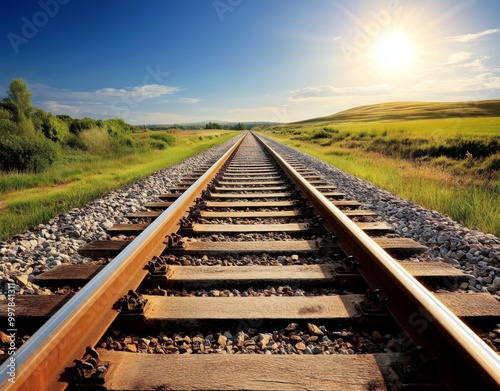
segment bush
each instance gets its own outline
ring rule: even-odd
[[[57,158],[58,152],[57,146],[52,142],[42,136],[37,136],[32,138],[26,139],[19,136],[12,136],[7,138],[0,138],[0,169],[6,171],[25,171],[37,173],[42,172],[55,162]]]
[[[49,116],[42,124],[42,130],[45,136],[49,139],[56,142],[64,142],[70,137],[69,128],[67,124],[62,120],[58,118],[53,116]]]
[[[311,139],[315,139],[328,138],[330,137],[330,133],[326,131],[323,129],[319,130],[315,130],[312,135],[311,138]]]
[[[132,139],[129,137],[120,137],[116,139],[116,141],[120,146],[128,148],[132,148],[134,147],[134,143]]]
[[[431,164],[437,167],[446,168],[450,168],[456,165],[456,161],[448,157],[444,156],[440,156],[431,160]]]
[[[328,133],[333,134],[338,134],[340,130],[332,128],[328,127],[324,127],[323,130]]]
[[[496,154],[491,156],[485,159],[483,166],[484,166],[483,170],[486,172],[491,172],[500,171],[500,152]]]
[[[98,128],[93,128],[81,132],[80,137],[83,142],[85,146],[85,150],[92,154],[103,155],[110,152],[110,147],[111,145],[108,133],[105,131]]]
[[[160,132],[162,133],[154,133],[150,135],[150,139],[151,138],[155,140],[159,140],[162,141],[166,144],[171,146],[172,145],[175,143],[175,136],[174,136],[170,133],[164,132]]]
[[[70,125],[69,128],[70,132],[74,134],[78,134],[83,131],[86,130],[98,127],[97,121],[91,118],[87,118],[79,119],[74,119]]]
[[[69,148],[74,149],[86,150],[86,145],[82,139],[77,136],[74,135],[70,135],[70,136],[66,142],[66,144]]]
[[[6,111],[0,108],[0,138],[4,138],[4,135],[15,134],[17,133],[17,124],[11,120],[12,119],[8,116]]]
[[[108,133],[113,136],[117,136],[125,134],[131,133],[137,129],[133,126],[128,124],[122,119],[110,119],[105,121],[101,120],[98,121],[98,126],[104,129],[107,129]]]
[[[149,144],[151,148],[162,150],[166,149],[168,145],[163,141],[158,139],[154,139],[154,138],[149,140]]]
[[[368,133],[364,131],[362,131],[352,137],[352,140],[361,140],[367,137],[368,135]]]

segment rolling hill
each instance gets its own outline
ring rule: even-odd
[[[302,124],[322,122],[368,122],[402,120],[435,119],[443,118],[458,117],[500,117],[500,99],[498,100],[491,100],[460,102],[393,102],[361,106],[350,109],[328,116],[295,122],[297,124]]]

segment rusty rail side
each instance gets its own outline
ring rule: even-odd
[[[177,231],[180,218],[185,215],[191,206],[215,175],[234,153],[248,133],[245,133],[217,162],[188,189],[159,217],[94,278],[87,284],[35,333],[14,355],[15,363],[15,382],[9,381],[8,369],[9,359],[0,367],[0,390],[63,390],[68,384],[60,378],[66,367],[72,366],[72,360],[81,357],[85,351],[86,346],[94,346],[119,313],[111,309],[119,298],[126,294],[129,289],[136,289],[147,273],[144,269],[145,263],[155,255],[160,255],[165,247],[164,241],[166,236]]]
[[[359,263],[358,271],[373,289],[379,289],[388,298],[387,307],[400,326],[409,334],[414,343],[424,347],[423,359],[428,360],[438,359],[437,364],[440,375],[450,389],[457,390],[479,389],[484,390],[500,390],[500,356],[490,348],[467,326],[379,246],[352,221],[310,184],[290,165],[259,137],[256,137],[278,162],[300,189],[319,214],[324,217],[324,226],[338,236],[338,243],[345,253],[354,256]]]

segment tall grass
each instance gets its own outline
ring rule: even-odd
[[[405,160],[387,153],[369,151],[365,147],[373,138],[364,142],[359,140],[345,144],[344,139],[329,144],[318,142],[317,131],[309,126],[288,125],[283,128],[263,129],[264,134],[327,162],[342,170],[368,181],[401,197],[428,208],[436,210],[472,229],[479,229],[500,236],[500,176],[495,155],[475,162],[475,169],[471,169],[471,162],[463,160],[437,158],[441,165],[432,160]],[[400,122],[389,124],[385,123],[357,124],[349,125],[349,132],[357,136],[365,128],[376,134],[376,138],[393,137],[398,140],[409,135],[419,137],[425,132],[414,123],[423,121]],[[488,119],[467,120],[471,126],[476,122],[485,138],[497,136],[500,119]],[[340,124],[334,124],[340,135],[347,130]],[[439,122],[446,120],[427,120],[436,125],[447,127]],[[463,135],[463,137],[477,136],[477,132],[472,131]],[[320,123],[317,128],[324,127],[332,124]],[[496,122],[496,133],[491,128]],[[489,166],[490,170],[485,171],[484,166]],[[441,136],[450,137],[449,133]]]
[[[0,240],[5,240],[13,235],[20,233],[41,223],[45,223],[51,218],[66,212],[72,208],[81,207],[90,201],[102,196],[110,191],[124,186],[147,176],[154,172],[188,158],[223,142],[235,136],[238,132],[217,132],[217,137],[204,137],[200,140],[196,135],[187,132],[176,136],[176,144],[164,150],[150,150],[116,158],[111,157],[74,155],[74,162],[70,163],[66,162],[39,175],[18,173],[4,174],[0,177]]]

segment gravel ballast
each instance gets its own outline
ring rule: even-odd
[[[400,198],[391,193],[342,171],[327,163],[272,140],[267,139],[272,147],[278,152],[283,152],[321,174],[328,182],[337,185],[338,190],[346,194],[348,198],[362,202],[361,209],[370,209],[378,213],[384,221],[394,226],[396,233],[402,237],[411,238],[429,247],[431,249],[413,260],[418,261],[442,261],[460,269],[471,276],[468,284],[464,283],[460,286],[461,290],[469,292],[490,292],[500,301],[500,239],[493,235],[477,230],[471,230],[435,211],[424,208],[414,204],[408,200]]]
[[[100,343],[99,347],[104,349],[153,354],[279,354],[283,355],[294,354],[307,354],[311,355],[326,354],[360,354],[389,352],[406,350],[400,342],[390,334],[384,335],[377,331],[369,333],[352,331],[348,329],[329,330],[324,326],[317,326],[308,322],[306,327],[291,322],[286,328],[272,331],[261,331],[254,327],[250,327],[243,321],[238,328],[217,331],[211,330],[205,332],[195,331],[190,333],[165,331],[153,336],[142,337],[133,335],[124,335],[119,331],[115,331]]]
[[[35,275],[63,264],[95,263],[96,261],[80,256],[76,250],[91,240],[108,239],[106,229],[117,223],[128,223],[126,215],[141,210],[144,203],[157,200],[159,195],[175,185],[183,177],[190,174],[195,167],[214,162],[237,140],[233,139],[219,146],[156,173],[121,190],[114,191],[82,208],[71,210],[67,213],[51,220],[48,224],[41,225],[0,244],[0,288],[4,294],[7,283],[14,283],[17,294],[52,294],[49,290],[38,287],[32,283]],[[470,282],[461,284],[460,289],[469,292],[489,292],[500,300],[500,240],[493,235],[469,229],[434,211],[423,208],[337,169],[326,163],[293,149],[271,141],[278,151],[284,151],[307,166],[317,171],[351,199],[363,202],[362,208],[376,211],[383,220],[393,225],[398,236],[411,238],[428,246],[431,250],[413,259],[417,261],[444,261],[471,275]],[[5,299],[5,295],[0,294],[0,300]]]
[[[72,209],[67,213],[52,219],[46,224],[39,225],[34,229],[15,236],[9,240],[0,243],[0,300],[4,300],[8,282],[15,285],[16,294],[51,294],[50,290],[39,287],[32,283],[36,275],[62,264],[96,263],[96,261],[79,255],[76,250],[92,240],[109,239],[106,230],[115,224],[132,222],[124,216],[144,209],[143,205],[148,202],[157,201],[159,195],[166,192],[177,184],[182,178],[191,174],[194,169],[204,165],[211,165],[226,152],[228,148],[236,142],[236,137],[225,143],[155,173],[120,190],[113,191],[81,208]]]

